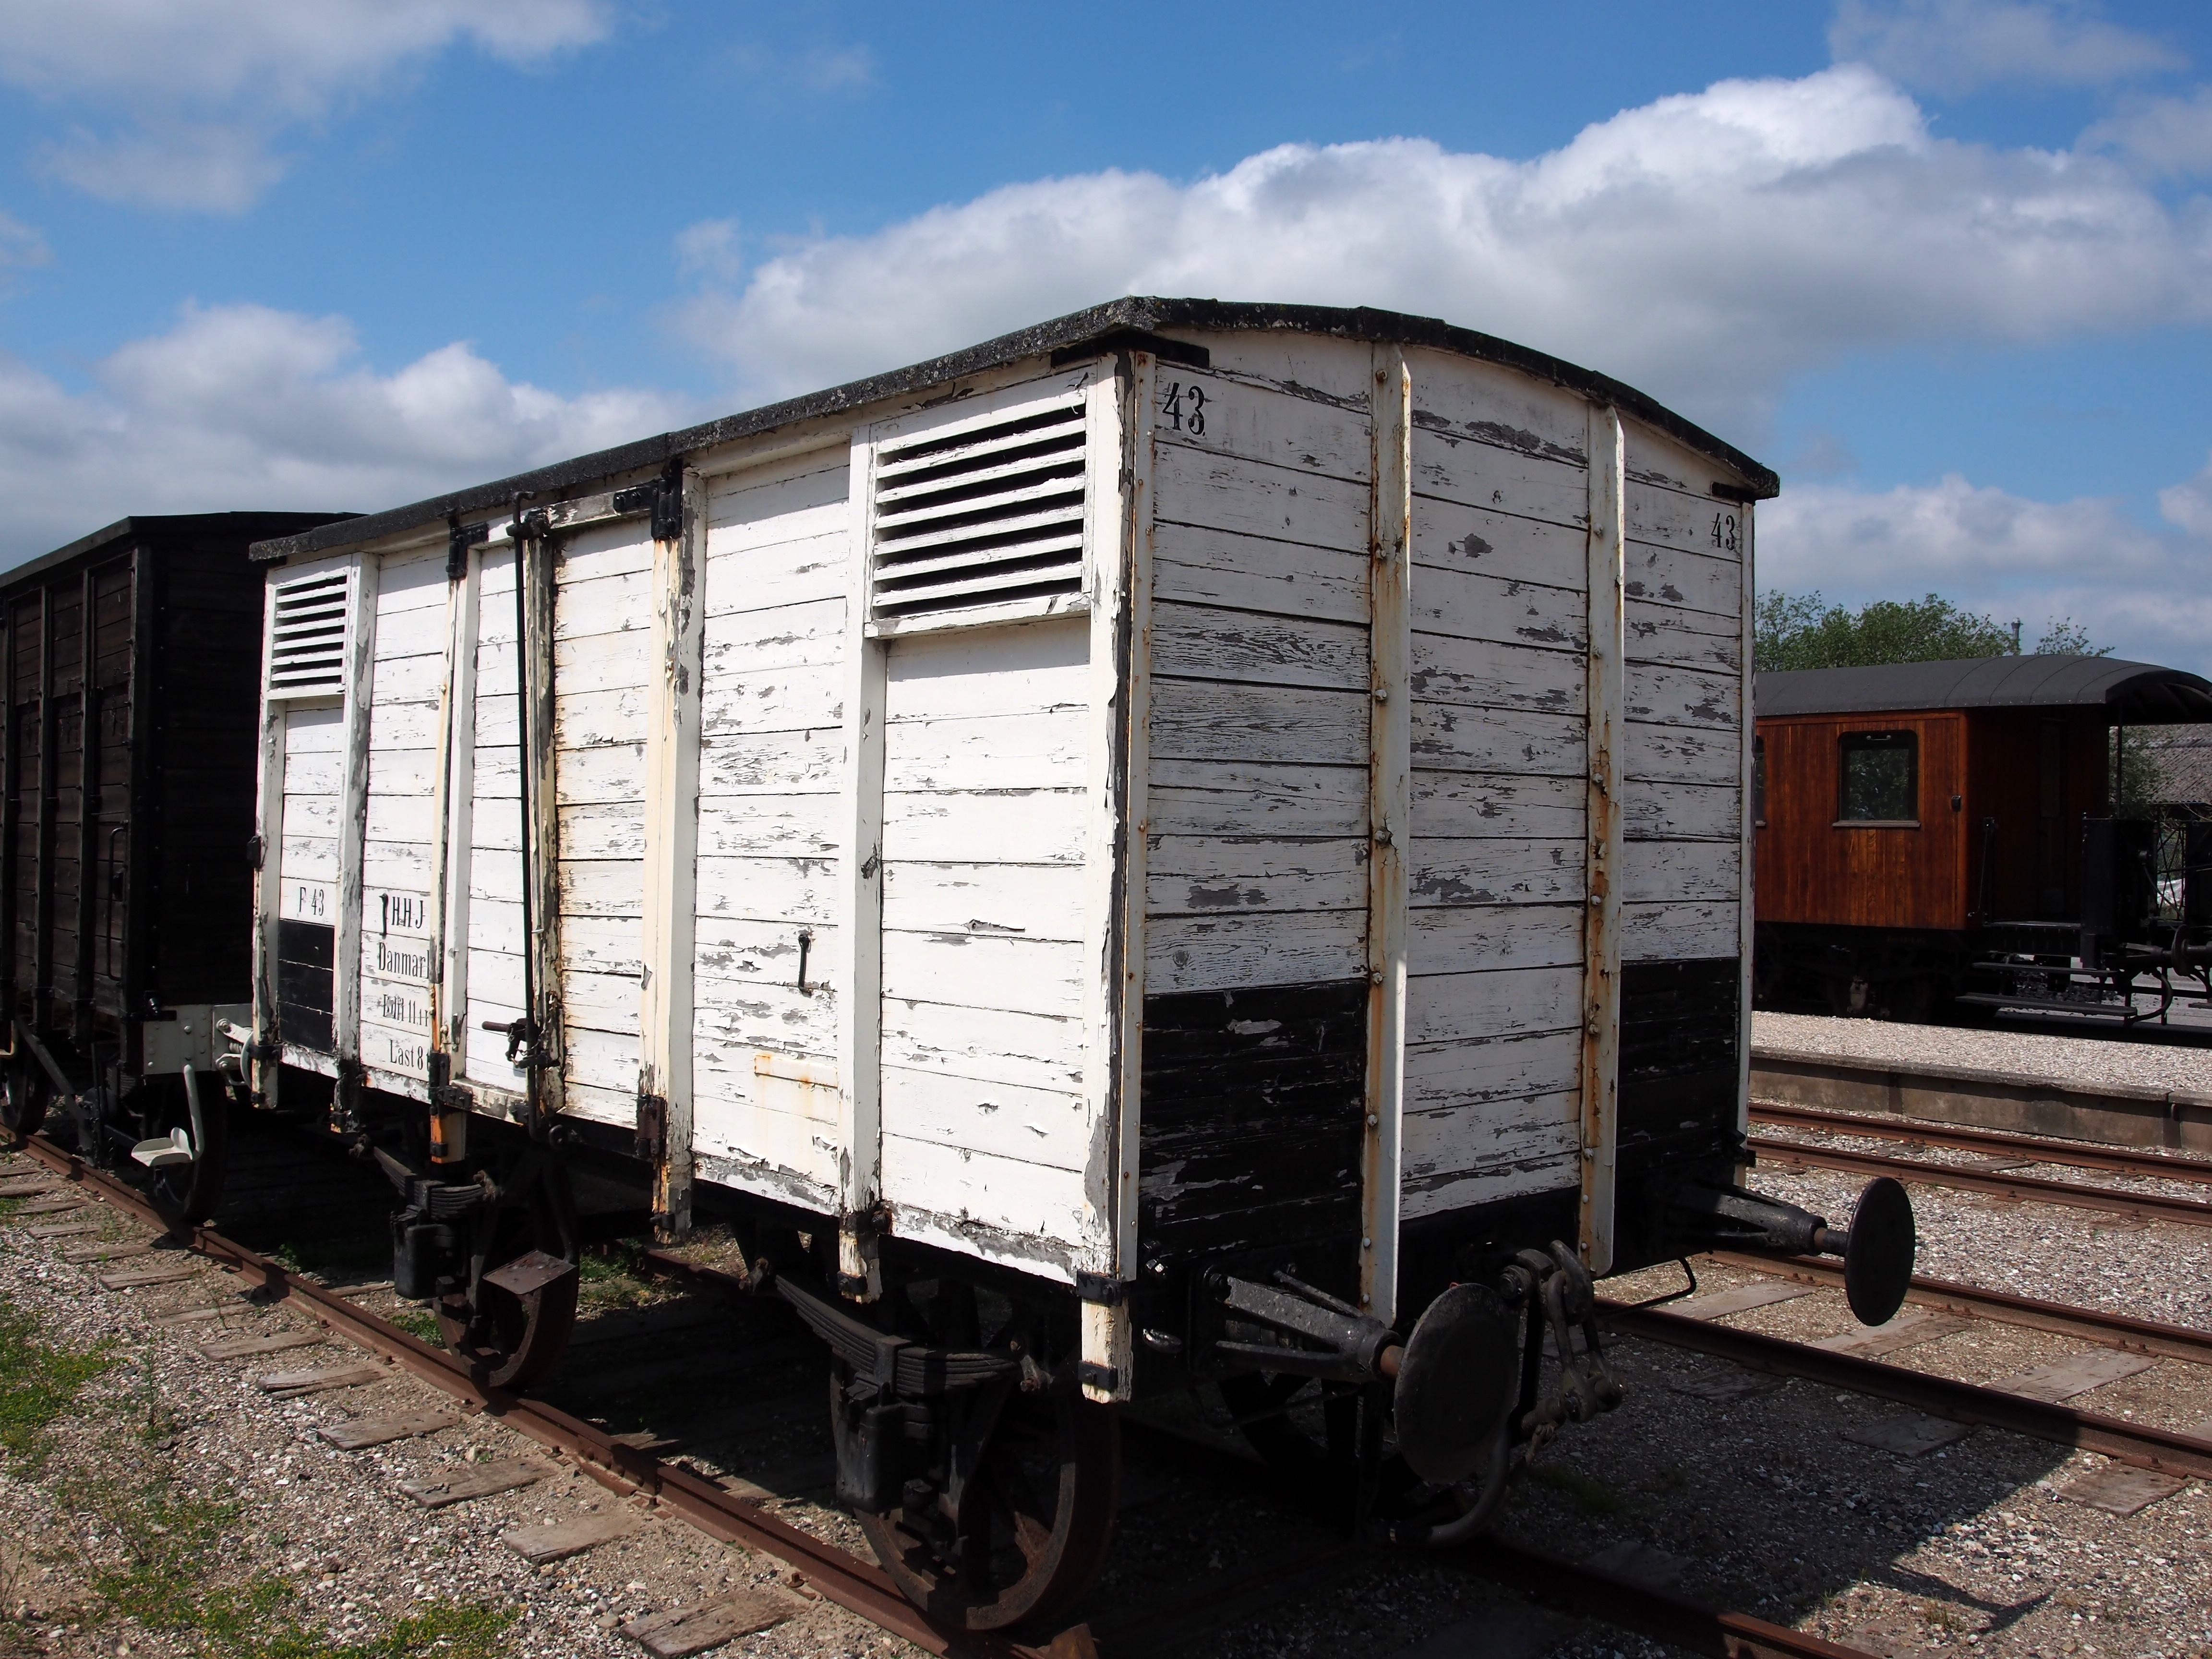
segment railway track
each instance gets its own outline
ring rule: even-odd
[[[1910,1145],[1980,1152],[1996,1158],[2014,1158],[2144,1178],[2164,1179],[2212,1185],[2212,1160],[2164,1152],[2144,1152],[1968,1127],[1934,1123],[1785,1103],[1753,1101],[1749,1110],[1753,1122],[1815,1132],[1873,1138]]]
[[[782,1521],[753,1498],[545,1401],[481,1385],[453,1357],[313,1280],[203,1224],[170,1235],[186,1249],[234,1273],[273,1300],[289,1300],[334,1331],[470,1408],[486,1412],[620,1496],[641,1495],[714,1538],[760,1552],[792,1569],[793,1581],[930,1653],[986,1659],[1132,1659],[1188,1646],[1194,1632],[1236,1606],[1275,1608],[1322,1583],[1370,1553],[1349,1540],[1310,1550],[1126,1620],[1076,1625],[1038,1643],[947,1627],[908,1601],[879,1568]],[[1722,1610],[1492,1537],[1443,1558],[1516,1591],[1717,1659],[1873,1659],[1869,1654],[1739,1613]],[[159,1233],[165,1226],[156,1210],[135,1190],[38,1135],[11,1143],[67,1182],[88,1189]],[[703,1285],[737,1285],[735,1278],[659,1251],[645,1253],[651,1266]],[[1187,1442],[1177,1452],[1187,1462],[1205,1449]]]
[[[1679,1313],[1600,1298],[1600,1322],[1612,1332],[1707,1355],[1742,1367],[1886,1401],[1965,1425],[1992,1427],[2176,1476],[2212,1480],[2212,1438],[2112,1416]],[[2212,1334],[1916,1277],[1907,1299],[1929,1306],[2080,1338],[2102,1346],[2212,1365]],[[1727,1253],[1713,1260],[1826,1287],[1841,1287],[1843,1273],[1807,1258],[1774,1259]]]
[[[1979,1129],[1957,1128],[1801,1106],[1754,1103],[1750,1113],[1753,1121],[1804,1131],[1988,1153],[1993,1161],[1978,1168],[1820,1146],[1771,1136],[1751,1135],[1752,1149],[1783,1163],[1917,1182],[2020,1200],[2036,1201],[2185,1225],[2212,1227],[2212,1202],[2162,1194],[2136,1192],[2015,1173],[2003,1161],[2064,1165],[2140,1177],[2212,1183],[2212,1162],[2168,1155],[2135,1152]]]
[[[2212,1366],[2212,1333],[1971,1286],[1952,1281],[1914,1276],[1905,1298],[1915,1306],[2064,1335],[2118,1350]],[[1705,1260],[1826,1288],[1844,1288],[1843,1268],[1815,1257],[1775,1258],[1716,1251]]]

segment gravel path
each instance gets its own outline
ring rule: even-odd
[[[2091,1087],[2119,1085],[2212,1095],[2212,1048],[2174,1047],[2114,1039],[2080,1038],[2007,1030],[1975,1030],[1760,1012],[1753,1015],[1753,1051],[1775,1050],[1905,1066],[1935,1065],[2018,1074],[2061,1085]]]

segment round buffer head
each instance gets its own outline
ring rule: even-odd
[[[1399,1445],[1407,1464],[1420,1479],[1441,1486],[1465,1480],[1478,1469],[1511,1407],[1518,1383],[1518,1320],[1493,1290],[1483,1285],[1454,1285],[1428,1306],[1407,1343],[1395,1383],[1395,1415]]]
[[[1844,1261],[1847,1300],[1855,1316],[1868,1326],[1884,1324],[1898,1313],[1909,1287],[1917,1254],[1916,1226],[1909,1196],[1899,1182],[1884,1176],[1872,1180],[1862,1193],[1854,1212]]]

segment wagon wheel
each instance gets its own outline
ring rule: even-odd
[[[506,1199],[498,1208],[480,1212],[477,1225],[489,1236],[472,1297],[465,1285],[439,1297],[433,1304],[442,1339],[449,1350],[470,1363],[473,1376],[484,1385],[520,1391],[544,1378],[563,1353],[574,1321],[580,1277],[576,1266],[579,1251],[566,1173],[557,1161],[535,1146],[526,1150],[505,1185]]]
[[[878,1559],[904,1595],[945,1622],[969,1630],[997,1630],[1050,1620],[1071,1609],[1097,1580],[1109,1550],[1118,1502],[1121,1451],[1117,1408],[1089,1402],[1072,1388],[1027,1392],[1006,1380],[937,1396],[913,1410],[929,1427],[900,1462],[896,1506],[877,1512],[856,1506],[854,1513]],[[943,1279],[920,1306],[915,1298],[919,1285],[897,1293],[892,1309],[909,1316],[900,1328],[938,1346],[1012,1353],[1029,1346],[1026,1322],[1018,1311],[986,1322],[973,1285]],[[847,1395],[850,1373],[833,1364],[831,1410],[843,1462],[851,1419]],[[970,1469],[955,1498],[947,1495],[955,1457]]]
[[[999,1630],[1049,1620],[1069,1611],[1096,1581],[1109,1547],[1117,1505],[1121,1456],[1119,1418],[1115,1407],[1091,1403],[1071,1389],[1029,1394],[1009,1389],[954,1513],[948,1514],[938,1486],[927,1478],[905,1482],[901,1506],[879,1513],[859,1511],[855,1517],[880,1564],[905,1596],[938,1619],[968,1630]],[[971,1391],[967,1409],[988,1408],[981,1391]],[[844,1378],[833,1378],[833,1396],[842,1396]]]
[[[44,1069],[27,1057],[20,1057],[8,1064],[0,1078],[0,1123],[15,1134],[27,1136],[36,1132],[45,1120],[52,1091]]]
[[[228,1090],[215,1079],[196,1079],[199,1094],[198,1123],[195,1125],[190,1100],[181,1076],[149,1085],[158,1091],[143,1119],[149,1138],[171,1136],[181,1129],[194,1154],[191,1162],[153,1169],[148,1194],[165,1222],[173,1229],[202,1224],[212,1215],[221,1198],[228,1156]]]

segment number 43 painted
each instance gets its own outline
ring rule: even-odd
[[[1194,385],[1187,387],[1178,383],[1169,383],[1162,401],[1161,412],[1170,422],[1174,429],[1194,436],[1203,435],[1206,430],[1205,408],[1208,399],[1203,388]]]

